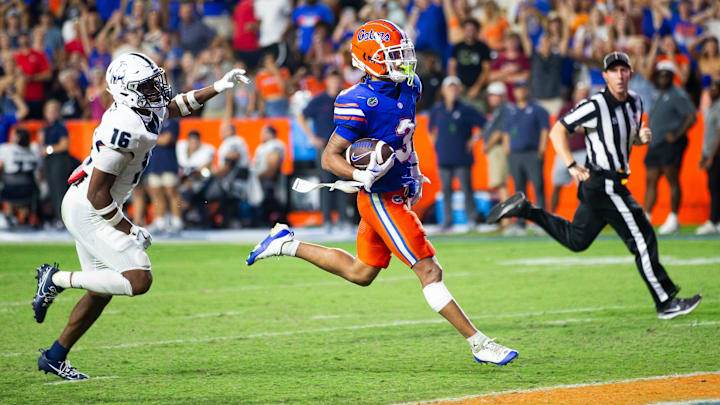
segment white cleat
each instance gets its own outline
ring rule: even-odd
[[[716,224],[715,224],[711,221],[709,220],[697,228],[696,233],[698,235],[704,235],[720,233],[720,223]]]
[[[674,233],[679,230],[679,225],[677,215],[672,213],[668,215],[668,216],[665,222],[660,227],[657,232],[661,235],[666,235]]]
[[[247,265],[251,265],[258,260],[269,257],[282,255],[281,251],[284,244],[294,241],[294,233],[287,225],[283,224],[277,223],[271,230],[269,235],[264,240],[257,244],[250,254],[246,261]]]
[[[499,366],[506,365],[518,357],[518,352],[498,344],[494,342],[494,339],[488,339],[483,344],[473,345],[470,347],[475,360],[481,363],[493,363]]]

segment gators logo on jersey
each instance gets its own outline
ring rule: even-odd
[[[378,100],[377,97],[369,97],[367,101],[367,105],[370,107],[374,107],[378,104]]]

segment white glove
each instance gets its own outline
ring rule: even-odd
[[[353,172],[353,179],[363,184],[363,186],[367,192],[371,192],[372,184],[388,172],[394,165],[396,154],[394,153],[382,164],[377,164],[377,155],[375,151],[373,151],[370,156],[370,160],[366,169],[364,170],[355,169]]]
[[[144,228],[133,224],[130,230],[130,234],[135,240],[138,245],[142,246],[145,251],[152,243],[152,237],[150,233]]]
[[[247,85],[250,81],[248,77],[244,75],[246,73],[244,69],[233,69],[225,74],[222,79],[219,80],[213,83],[214,90],[218,93],[221,93],[227,90],[234,88],[237,84],[241,82]]]

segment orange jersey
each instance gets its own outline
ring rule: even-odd
[[[264,70],[257,74],[256,79],[256,86],[261,96],[265,99],[274,99],[286,94],[281,89],[276,75],[271,74]],[[279,71],[283,80],[288,80],[290,77],[290,72],[285,68],[280,68]]]
[[[419,261],[435,255],[435,249],[429,241],[418,217],[408,206],[403,190],[381,193],[368,193],[363,190],[358,193],[357,202],[361,219],[358,229],[356,245],[359,260],[368,265],[386,269],[393,254],[411,268]]]

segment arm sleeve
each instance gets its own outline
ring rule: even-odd
[[[335,129],[334,133],[346,140],[350,142],[354,142],[359,139],[363,138],[363,135],[361,133],[357,132],[355,128],[347,127],[339,125]]]
[[[130,154],[104,146],[100,146],[97,158],[93,161],[94,167],[103,172],[114,175],[119,175],[129,162],[131,158]]]
[[[560,120],[561,124],[571,133],[574,133],[579,126],[583,126],[591,120],[597,117],[597,112],[595,108],[595,104],[589,100],[581,102]]]

